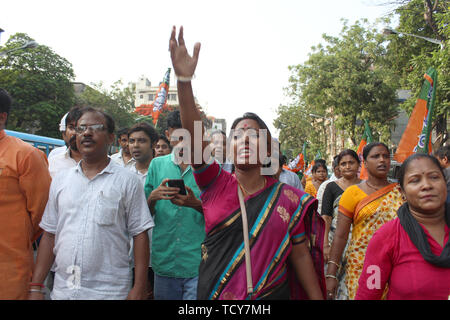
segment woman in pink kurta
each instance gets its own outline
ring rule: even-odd
[[[424,154],[417,154],[409,158],[404,162],[400,171],[399,181],[407,201],[398,211],[398,217],[382,226],[374,235],[369,243],[359,284],[356,299],[365,300],[380,300],[387,283],[388,289],[386,300],[446,300],[450,298],[450,244],[449,240],[450,204],[445,202],[446,194],[446,186],[443,174],[438,162],[432,157]]]

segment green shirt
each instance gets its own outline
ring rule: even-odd
[[[205,224],[203,214],[194,209],[175,205],[169,200],[157,200],[153,212],[154,217],[155,227],[153,228],[151,261],[154,272],[161,276],[180,278],[192,278],[198,276],[198,271],[201,258],[201,244],[205,237]],[[198,199],[200,195],[200,191],[196,183],[190,166],[182,173],[180,167],[172,161],[173,157],[173,153],[168,155],[155,158],[151,161],[144,187],[147,199],[152,191],[158,187],[164,179],[183,179],[186,186],[190,187]]]

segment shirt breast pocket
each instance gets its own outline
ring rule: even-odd
[[[119,210],[120,200],[120,193],[111,190],[108,194],[102,191],[99,193],[96,206],[95,221],[98,225],[104,226],[108,226],[113,225],[116,223]]]

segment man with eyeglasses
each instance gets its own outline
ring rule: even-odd
[[[39,248],[32,279],[33,291],[30,295],[30,299],[43,299],[40,288],[53,262],[56,262],[55,279],[51,299],[56,300],[80,299],[85,300],[126,299],[145,299],[147,291],[147,277],[149,257],[149,242],[147,232],[154,224],[147,205],[142,184],[132,172],[118,165],[108,157],[109,145],[114,141],[114,121],[108,114],[96,109],[87,107],[80,110],[80,117],[77,121],[76,134],[76,145],[83,159],[75,167],[56,174],[51,185],[49,199],[40,225],[44,232]],[[135,280],[132,288],[131,262],[128,253],[130,249],[130,236],[134,241]]]

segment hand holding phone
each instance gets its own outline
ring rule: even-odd
[[[170,187],[175,187],[180,189],[178,194],[187,195],[187,193],[184,182],[182,179],[170,179],[169,181],[168,179],[167,185]]]

